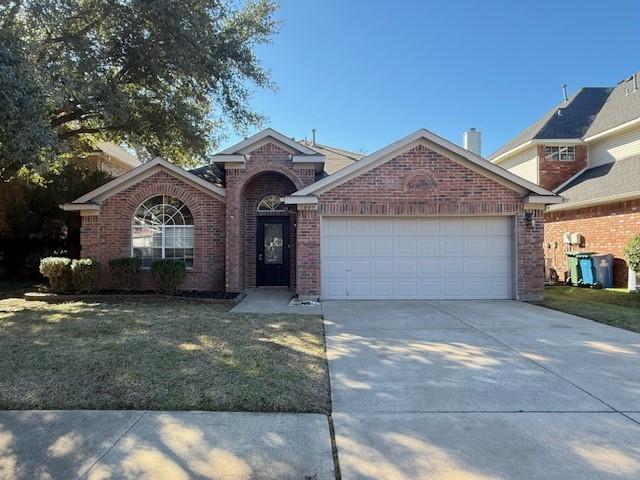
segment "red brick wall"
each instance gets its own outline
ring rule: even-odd
[[[190,210],[194,219],[194,267],[188,274],[182,289],[211,290],[222,290],[224,286],[225,224],[225,207],[224,202],[204,192],[165,172],[161,171],[145,179],[105,200],[98,216],[82,217],[81,240],[82,256],[96,259],[102,263],[104,271],[103,287],[117,287],[117,279],[111,279],[108,270],[108,261],[113,258],[131,256],[131,226],[134,213],[137,208],[145,199],[158,194],[172,195],[185,203]],[[140,288],[151,289],[152,285],[149,272],[142,272]]]
[[[566,181],[578,172],[587,166],[587,145],[575,145],[575,161],[545,160],[545,145],[537,145],[538,165],[538,174],[539,180],[538,184],[542,187],[549,190],[553,190]]]
[[[290,180],[279,173],[266,172],[252,178],[245,188],[243,197],[244,237],[244,263],[244,284],[246,288],[252,288],[256,286],[256,235],[257,217],[256,210],[259,203],[266,195],[286,196],[297,190]],[[295,211],[292,210],[289,214],[277,214],[290,217],[290,230],[289,234],[290,242],[290,287],[295,288]]]
[[[246,189],[256,177],[270,171],[272,175],[290,181],[290,186],[282,191],[289,194],[315,181],[315,170],[307,168],[303,169],[295,168],[291,159],[291,154],[274,143],[267,143],[248,154],[243,168],[226,168],[227,228],[226,278],[225,283],[227,291],[240,291],[249,286],[255,285],[255,224],[246,231],[245,212],[246,207],[244,198],[247,192],[252,193]],[[290,240],[294,245],[296,237],[292,236]]]
[[[633,236],[640,233],[640,200],[630,201],[566,211],[549,211],[545,213],[545,230],[544,234],[545,254],[558,273],[560,279],[564,281],[567,270],[566,258],[564,253],[563,236],[565,232],[579,233],[584,236],[585,242],[583,246],[575,249],[581,251],[594,251],[600,253],[610,253],[614,255],[614,282],[617,287],[627,287],[627,266],[623,256],[623,246]],[[546,248],[547,243],[553,244],[551,249]],[[554,241],[558,245],[557,249],[553,248]]]
[[[420,145],[380,166],[320,195],[317,213],[299,211],[298,224],[298,293],[307,296],[317,296],[320,292],[320,262],[319,255],[320,233],[317,219],[319,214],[375,215],[517,215],[519,247],[519,268],[517,285],[519,298],[541,297],[543,285],[542,218],[538,218],[535,227],[524,226],[522,197],[518,193],[462,165]],[[538,272],[534,276],[523,272]]]

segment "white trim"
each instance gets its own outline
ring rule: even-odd
[[[550,196],[530,195],[524,198],[524,203],[535,204],[560,204],[564,202],[564,198],[556,195]]]
[[[191,183],[212,194],[224,200],[226,194],[225,189],[209,182],[175,165],[160,157],[157,157],[152,160],[122,175],[102,186],[80,197],[71,203],[77,204],[90,202],[100,196],[103,199],[113,194],[111,192],[121,185],[125,183],[133,180],[149,171],[155,167],[161,167],[176,175],[185,179]]]
[[[640,124],[640,117],[637,118],[609,129],[593,135],[586,137],[584,137],[584,141],[587,142],[606,136],[636,125],[636,124]]]
[[[507,157],[512,155],[532,145],[558,146],[567,145],[578,145],[586,143],[584,139],[577,138],[573,139],[533,139],[522,143],[513,148],[494,157],[491,154],[488,158],[491,163],[500,163]]]
[[[609,203],[615,203],[620,201],[631,200],[640,198],[640,190],[638,191],[628,192],[601,197],[594,199],[572,202],[566,202],[562,204],[554,205],[550,205],[547,209],[548,211],[567,210],[577,209],[606,204]]]
[[[302,155],[292,154],[292,161],[295,163],[325,163],[325,156],[320,154],[310,155],[305,155],[307,154]]]
[[[576,178],[580,176],[582,174],[587,170],[594,167],[587,166],[578,171],[576,174],[572,175],[569,179],[562,183],[560,185],[553,189],[553,192],[556,193],[570,183]]]
[[[282,201],[286,204],[318,204],[318,197],[314,196],[287,196],[282,198]]]
[[[215,163],[244,163],[245,159],[245,155],[241,154],[218,154],[213,157]]]
[[[369,170],[391,159],[400,154],[402,149],[422,139],[429,141],[459,156],[507,181],[511,184],[521,187],[528,191],[545,196],[553,196],[553,193],[526,180],[443,138],[425,129],[421,129],[371,154],[352,164],[345,167],[337,172],[314,183],[294,193],[293,196],[317,195],[348,181]]]
[[[74,203],[67,203],[57,206],[61,209],[65,211],[100,211],[100,205],[92,203],[80,203],[82,204]]]
[[[221,155],[235,154],[260,141],[268,137],[271,137],[279,141],[293,149],[303,154],[310,155],[317,155],[316,151],[309,148],[300,143],[295,141],[271,128],[266,128],[260,132],[218,153],[217,155]]]

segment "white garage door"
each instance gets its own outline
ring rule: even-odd
[[[513,238],[511,217],[441,217],[437,218],[377,217],[331,217],[323,216],[321,230],[321,267],[322,297],[327,299],[513,299]]]

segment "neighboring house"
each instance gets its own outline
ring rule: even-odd
[[[640,74],[637,73],[614,87],[595,87],[583,88],[548,112],[544,117],[510,141],[489,157],[492,162],[564,197],[564,203],[549,206],[545,214],[545,254],[548,267],[556,270],[561,280],[567,277],[566,249],[615,254],[614,276],[615,286],[627,286],[627,267],[623,257],[623,246],[634,235],[640,233],[640,89],[638,85]],[[577,245],[564,245],[565,232],[580,234],[585,240]]]
[[[109,174],[115,177],[121,175],[126,172],[143,164],[138,158],[117,145],[109,142],[98,142],[96,152],[95,152],[75,161],[76,165],[85,167],[91,170],[98,170]]]
[[[64,206],[65,210],[78,211],[82,214],[82,255],[107,263],[112,257],[139,256],[145,269],[157,258],[184,259],[189,271],[183,288],[236,292],[259,286],[289,286],[302,298],[347,299],[525,299],[540,298],[543,291],[542,211],[547,204],[561,202],[559,197],[426,130],[420,130],[356,161],[357,155],[330,147],[297,142],[269,128],[214,156],[212,165],[187,171],[159,157]],[[143,274],[143,289],[151,285],[148,272]],[[332,165],[334,153],[344,165]]]

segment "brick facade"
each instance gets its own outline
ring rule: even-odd
[[[623,247],[629,239],[640,232],[640,200],[629,201],[572,210],[552,211],[545,212],[545,230],[544,234],[545,252],[548,262],[557,272],[561,281],[567,277],[567,267],[563,237],[565,232],[579,233],[584,236],[585,241],[583,245],[574,249],[580,251],[587,251],[613,254],[615,258],[614,265],[614,286],[621,287],[626,287],[628,269],[623,257]],[[551,244],[551,248],[547,248],[547,244]]]
[[[320,238],[319,215],[507,215],[516,217],[518,249],[517,296],[522,299],[538,298],[542,295],[544,284],[543,271],[544,261],[542,247],[543,218],[538,214],[533,225],[526,224],[522,196],[512,190],[422,145],[418,146],[359,176],[320,195],[317,211],[300,211],[298,219],[298,293],[308,297],[320,295]]]
[[[225,267],[226,271],[225,287],[227,291],[239,291],[255,285],[255,244],[256,240],[254,203],[270,193],[286,195],[315,182],[315,171],[311,168],[296,168],[291,159],[291,153],[274,143],[267,143],[247,154],[244,165],[240,168],[226,168],[227,232],[226,240],[227,250]],[[278,191],[270,192],[265,179],[270,179],[278,183],[272,187]],[[292,230],[290,239],[295,255],[295,230]],[[295,273],[293,273],[293,283],[295,283]],[[295,228],[294,221],[291,228]]]
[[[538,165],[538,184],[542,187],[548,190],[552,190],[556,188],[587,166],[587,145],[575,145],[575,161],[546,160],[545,153],[545,145],[537,145]]]
[[[162,194],[173,196],[184,202],[191,212],[194,220],[194,267],[188,273],[182,288],[202,290],[222,290],[224,285],[225,227],[225,205],[223,201],[167,173],[161,171],[106,199],[102,205],[99,216],[82,216],[81,237],[81,256],[96,259],[102,263],[104,272],[102,286],[108,288],[117,288],[117,280],[110,277],[108,270],[108,261],[113,258],[131,256],[131,228],[133,216],[138,206],[149,197]],[[149,272],[142,272],[140,288],[153,289]]]
[[[523,195],[435,151],[421,143],[392,159],[320,195],[318,204],[303,204],[290,208],[287,214],[290,218],[290,283],[301,297],[318,297],[320,293],[320,231],[322,215],[357,215],[467,216],[482,215],[513,217],[516,240],[516,294],[519,299],[540,298],[543,290],[543,218],[539,212],[524,212]],[[105,266],[110,258],[131,255],[131,224],[135,210],[145,199],[158,194],[172,195],[186,203],[194,218],[194,268],[188,274],[183,288],[192,289],[239,291],[256,286],[256,242],[257,204],[267,195],[286,196],[316,181],[316,172],[311,163],[294,164],[291,151],[277,142],[266,142],[244,155],[244,162],[226,165],[226,198],[222,200],[163,170],[145,178],[106,199],[98,215],[82,217],[82,255],[100,260]],[[151,288],[150,275],[144,274],[141,288]]]

